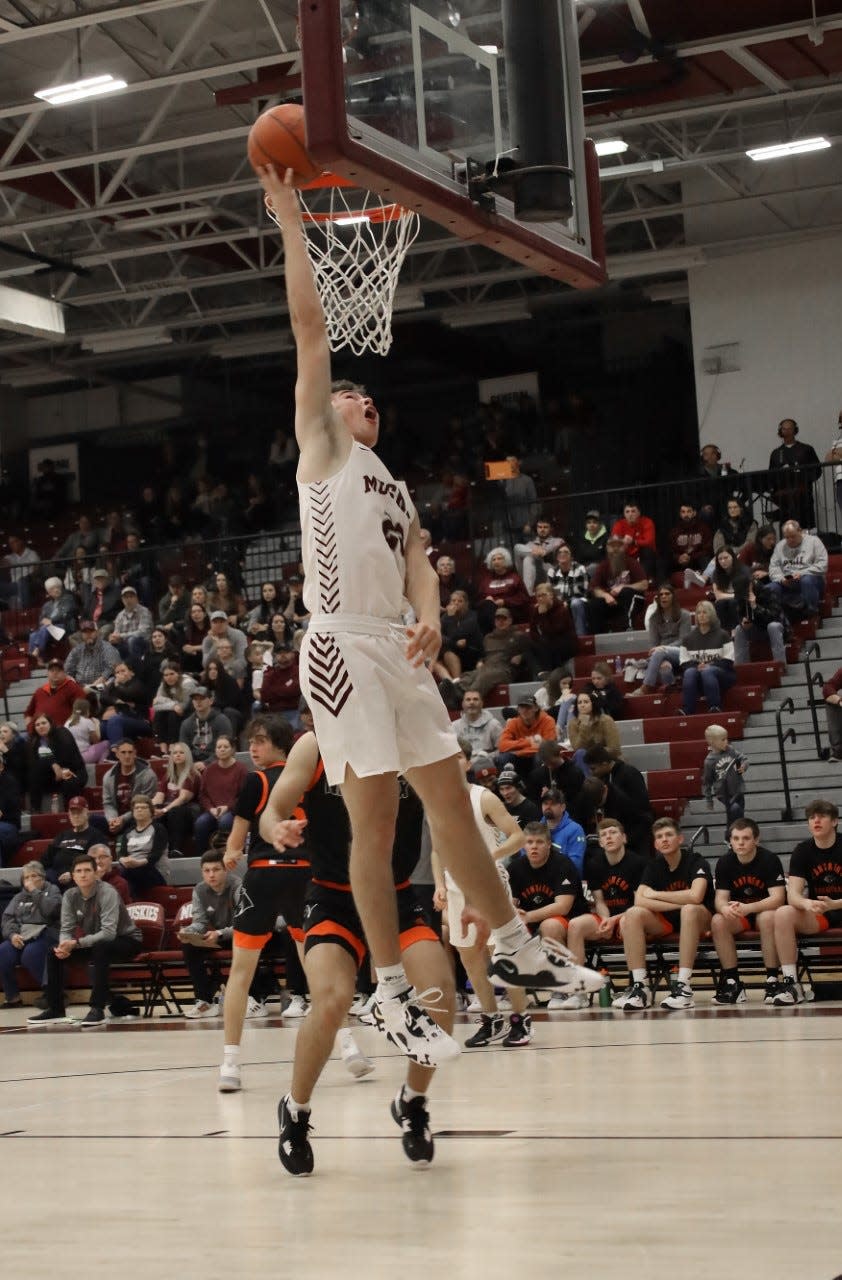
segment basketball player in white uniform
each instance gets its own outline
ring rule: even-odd
[[[298,470],[306,606],[312,615],[302,648],[301,684],[312,713],[329,783],[341,785],[353,832],[350,878],[378,978],[378,1004],[385,1034],[412,1057],[412,1041],[425,1040],[424,1059],[444,1062],[460,1051],[416,1000],[401,963],[396,902],[391,867],[398,796],[397,777],[402,771],[424,805],[435,847],[471,905],[494,930],[493,972],[508,984],[566,990],[593,989],[594,971],[578,967],[564,950],[532,937],[513,909],[477,828],[458,758],[459,749],[439,693],[425,664],[437,656],[441,642],[438,580],[421,543],[419,521],[404,484],[396,482],[374,453],[380,417],[365,390],[348,383],[332,388],[330,356],[323,311],[307,251],[292,170],[282,180],[270,165],[260,178],[282,230],[287,296],[297,355],[295,432],[300,451]],[[418,621],[406,628],[401,621],[408,600]]]

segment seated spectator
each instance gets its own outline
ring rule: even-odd
[[[299,726],[298,706],[301,694],[298,656],[289,644],[275,646],[272,665],[265,670],[261,691],[261,709],[273,714],[283,715],[296,730]]]
[[[0,752],[0,866],[9,864],[21,842],[20,830],[22,793],[17,779],[6,767],[6,756]]]
[[[565,667],[578,650],[578,643],[570,609],[564,601],[557,598],[550,583],[539,583],[530,607],[528,671],[533,678],[537,678],[541,672],[549,672]]]
[[[63,725],[70,716],[74,701],[84,696],[84,691],[76,681],[68,677],[61,660],[54,658],[47,662],[47,681],[32,694],[24,713],[25,724],[28,730],[37,716],[42,713],[48,715],[53,722]]]
[[[42,810],[45,799],[50,798],[60,811],[64,811],[70,799],[82,792],[87,783],[87,770],[73,736],[67,729],[58,726],[44,713],[36,716],[32,723],[27,750],[27,769],[28,791],[32,809],[37,812]]]
[[[131,901],[131,894],[127,880],[115,869],[112,851],[107,844],[94,844],[88,851],[95,860],[96,870],[98,879],[114,888],[120,897],[124,904],[128,906]]]
[[[217,994],[223,984],[222,975],[213,953],[231,947],[233,939],[233,923],[239,878],[229,873],[224,866],[222,849],[214,848],[201,854],[201,883],[194,887],[192,897],[192,920],[178,935],[183,949],[184,961],[194,990],[195,1004],[184,1013],[190,1019],[214,1018],[219,1016],[220,1008]]]
[[[550,833],[545,822],[530,822],[524,829],[524,848],[512,857],[508,867],[510,888],[520,917],[531,933],[564,945],[570,923],[574,918],[589,911],[583,889],[581,877],[572,860],[551,842]]]
[[[625,711],[625,694],[615,685],[614,672],[609,664],[604,661],[596,661],[593,666],[589,679],[584,690],[599,699],[602,710],[616,720],[623,718]]]
[[[512,560],[507,548],[498,547],[491,550],[485,559],[485,568],[479,572],[477,587],[477,614],[481,629],[486,633],[493,628],[496,609],[503,607],[510,611],[514,620],[518,622],[526,620],[529,598],[522,580],[512,567]]]
[[[591,576],[606,554],[609,532],[598,510],[592,509],[586,512],[584,529],[581,534],[573,539],[573,552],[575,560],[581,562]]]
[[[87,763],[96,763],[105,758],[110,750],[110,744],[107,739],[102,740],[99,721],[91,713],[90,701],[86,698],[80,698],[74,702],[71,714],[64,727],[69,730],[75,741],[83,760]]]
[[[446,703],[450,700],[454,707],[460,706],[463,693],[469,689],[476,689],[484,699],[497,684],[507,684],[525,673],[525,657],[528,647],[528,637],[514,627],[511,611],[503,606],[499,606],[494,615],[494,630],[483,639],[483,658],[478,662],[474,671],[464,674],[456,681],[442,680],[440,687]]]
[[[135,531],[126,534],[126,549],[120,560],[119,577],[122,589],[128,586],[134,587],[141,604],[147,607],[152,605],[159,584],[157,562],[150,552],[143,549],[139,535]]]
[[[770,562],[770,589],[776,593],[787,611],[808,616],[816,615],[824,597],[825,581],[828,565],[828,554],[824,545],[816,535],[805,532],[797,521],[789,520],[782,527],[783,538],[776,546]]]
[[[617,940],[623,916],[634,904],[636,891],[640,884],[647,861],[626,847],[626,830],[617,818],[604,818],[597,823],[599,849],[585,854],[584,878],[593,897],[594,911],[578,915],[571,923],[568,932],[567,945],[579,964],[585,964],[587,942],[608,945]],[[573,992],[568,995],[556,994],[551,997],[548,1006],[550,1010],[566,1009],[573,1010],[588,1007],[588,998],[583,992]]]
[[[73,595],[77,603],[77,608],[89,593],[92,583],[92,573],[93,567],[82,548],[78,548],[75,552],[71,561],[65,571],[62,580],[64,589]]]
[[[815,799],[805,807],[810,838],[797,844],[790,860],[787,883],[787,905],[779,908],[774,914],[775,946],[781,965],[782,976],[771,1000],[772,1005],[785,1007],[801,1003],[805,997],[798,979],[798,938],[814,936],[829,929],[842,927],[842,838],[838,833],[839,810],[835,803],[822,799]]]
[[[93,620],[85,619],[80,624],[79,633],[82,641],[72,648],[64,664],[66,674],[84,688],[86,694],[101,688],[112,675],[116,666],[121,660],[118,651],[100,635]]]
[[[159,599],[157,610],[157,623],[169,636],[175,631],[180,637],[186,625],[190,602],[182,577],[178,574],[173,574],[169,576],[167,593]]]
[[[285,585],[282,597],[283,615],[286,621],[288,631],[297,632],[303,630],[309,621],[310,616],[303,599],[304,582],[301,574],[292,574]]]
[[[709,561],[712,551],[712,540],[710,524],[699,517],[696,507],[688,500],[679,505],[679,523],[669,531],[670,572],[701,571]],[[685,575],[685,586],[688,581]]]
[[[245,602],[241,594],[234,589],[226,573],[222,572],[216,572],[214,580],[214,585],[209,597],[209,605],[211,613],[221,611],[232,629],[238,627],[240,620],[245,618],[246,614]]]
[[[480,763],[480,758],[472,759],[472,774],[474,781],[491,785],[496,776],[498,792],[508,813],[514,817],[523,829],[530,823],[539,822],[542,816],[540,806],[526,796],[522,791],[523,783],[516,769],[512,765],[507,766],[497,775],[496,768],[488,761],[491,766],[491,778],[481,776],[483,772]]]
[[[587,614],[587,598],[589,586],[588,572],[585,566],[574,560],[569,546],[562,544],[557,549],[554,564],[547,569],[547,579],[558,599],[566,603],[570,609],[576,634],[580,636],[587,634],[588,623]]]
[[[26,790],[26,735],[21,733],[15,723],[6,721],[0,724],[0,757],[3,758],[8,775],[14,777],[18,783],[21,794]]]
[[[644,593],[648,587],[648,578],[639,561],[627,555],[622,539],[612,533],[608,540],[606,557],[596,568],[591,584],[591,597],[586,608],[591,631],[595,633],[605,632],[613,625],[614,629],[633,629],[633,614],[636,607],[642,603]]]
[[[242,514],[244,524],[249,531],[258,532],[272,527],[273,519],[272,503],[269,499],[263,479],[255,473],[250,473],[247,480],[247,488],[246,501]]]
[[[178,741],[180,731],[184,718],[192,709],[190,700],[197,683],[192,677],[183,673],[178,662],[165,662],[161,669],[161,682],[152,702],[153,714],[152,726],[154,735],[161,749],[165,752]]]
[[[234,654],[232,645],[229,639],[223,638],[217,641],[216,650],[217,661],[228,677],[234,680],[240,690],[243,688],[248,664],[245,655],[238,659]]]
[[[46,1009],[28,1019],[29,1027],[67,1022],[64,989],[64,965],[70,957],[90,961],[92,973],[89,1012],[82,1021],[83,1030],[106,1025],[105,1008],[115,1018],[137,1016],[139,1010],[122,995],[111,995],[109,984],[109,969],[113,963],[132,961],[142,949],[142,936],[115,889],[97,878],[95,861],[88,852],[76,856],[72,869],[73,885],[62,897],[59,942],[47,955]]]
[[[57,643],[76,629],[78,608],[75,598],[70,592],[65,590],[60,577],[48,577],[44,583],[47,599],[41,610],[41,615],[38,626],[29,634],[28,651],[35,665],[41,665],[51,643]]]
[[[629,558],[638,561],[644,568],[649,578],[656,577],[657,558],[656,531],[654,523],[651,518],[643,515],[636,501],[629,501],[625,504],[623,517],[615,522],[611,530],[612,537],[619,537]]]
[[[277,610],[279,597],[275,584],[270,581],[262,583],[260,591],[260,601],[247,615],[245,623],[246,634],[251,638],[262,639],[269,639],[271,619],[273,615]]]
[[[295,632],[294,627],[284,612],[277,610],[273,613],[270,623],[269,639],[273,647],[280,644],[288,644],[292,645]]]
[[[578,822],[577,801],[585,780],[583,772],[577,766],[564,757],[561,746],[558,741],[542,741],[538,749],[536,760],[526,779],[526,795],[536,803],[540,804],[545,793],[550,790],[557,789],[565,795],[568,809],[572,818]]]
[[[786,881],[779,857],[759,844],[760,829],[754,821],[741,816],[732,824],[729,837],[730,849],[715,865],[715,914],[711,923],[711,934],[721,966],[719,984],[713,998],[713,1004],[727,1006],[745,1003],[747,994],[739,976],[736,938],[748,930],[758,930],[766,973],[765,1001],[770,1004],[778,990],[779,964],[775,942],[775,915],[786,902]]]
[[[144,685],[147,703],[151,704],[160,685],[164,664],[174,662],[181,666],[181,657],[177,641],[161,627],[155,626],[151,632],[149,648],[141,659],[135,660],[134,667],[135,673]]]
[[[738,664],[750,662],[751,656],[751,641],[764,641],[768,643],[773,659],[787,665],[786,644],[788,632],[788,622],[780,599],[776,593],[770,590],[769,585],[758,580],[749,582],[747,594],[741,604],[741,616],[739,624],[733,633],[735,652],[735,660]]]
[[[435,569],[439,579],[439,592],[440,608],[445,609],[454,590],[466,592],[468,588],[468,583],[456,571],[455,561],[449,555],[440,555],[436,564]]]
[[[162,822],[155,820],[152,800],[144,795],[136,794],[132,797],[130,809],[131,818],[117,839],[115,868],[127,880],[133,900],[139,900],[149,889],[169,882],[169,842],[166,828]]]
[[[170,848],[183,854],[193,832],[195,820],[199,815],[198,795],[201,776],[195,771],[190,750],[184,743],[174,741],[170,748],[164,780],[152,799],[155,820],[165,827]]]
[[[91,572],[91,585],[89,590],[83,593],[82,603],[85,616],[93,621],[103,638],[107,639],[123,606],[120,584],[112,580],[107,570],[103,568],[94,568]]]
[[[184,641],[181,647],[183,669],[195,675],[201,671],[203,664],[203,649],[204,641],[210,636],[210,622],[206,608],[199,601],[195,601],[190,604],[188,620],[184,632]]]
[[[251,707],[241,686],[228,672],[219,659],[211,659],[198,680],[209,690],[214,710],[222,712],[228,719],[237,738],[243,724],[245,716],[250,712]],[[228,641],[220,641],[221,649]],[[264,680],[267,668],[263,667]]]
[[[136,588],[130,584],[122,587],[121,596],[123,607],[114,620],[114,626],[108,637],[110,643],[125,657],[136,659],[141,657],[147,650],[153,625],[152,615],[149,609],[139,602]]]
[[[461,706],[462,714],[453,724],[453,729],[459,739],[465,739],[470,744],[471,750],[470,759],[481,756],[494,756],[502,730],[502,725],[499,719],[483,707],[483,701],[479,691],[469,690],[463,696]]]
[[[584,691],[577,694],[576,707],[568,722],[567,728],[568,736],[573,752],[573,761],[581,769],[585,761],[585,754],[591,747],[600,746],[612,752],[620,753],[619,731],[613,718],[603,710],[602,702],[597,694]]]
[[[23,888],[12,897],[2,914],[2,941],[0,945],[0,973],[4,994],[3,1009],[21,1007],[23,1003],[14,970],[19,966],[25,969],[39,986],[43,988],[48,951],[58,942],[61,908],[61,895],[56,886],[47,882],[42,864],[37,861],[29,861],[23,866],[21,878]]]
[[[721,710],[724,693],[737,681],[734,666],[734,644],[730,635],[719,626],[714,606],[708,601],[700,601],[695,610],[696,624],[680,645],[679,666],[682,677],[682,715],[695,715],[700,695],[706,697],[709,713]]]
[[[835,763],[842,762],[842,667],[839,667],[824,684],[822,691],[824,700],[829,742],[829,762]]]
[[[217,737],[222,734],[233,738],[232,726],[227,716],[214,709],[209,691],[206,686],[197,686],[191,695],[192,711],[182,724],[178,739],[190,748],[195,767],[201,772],[214,759],[214,750]]]
[[[684,837],[673,818],[661,818],[653,825],[656,857],[647,863],[635,896],[635,905],[626,912],[621,923],[621,933],[626,961],[631,975],[631,983],[613,1002],[613,1007],[627,1011],[646,1008],[650,1002],[647,987],[646,952],[648,943],[678,934],[679,944],[679,967],[677,977],[671,980],[670,994],[661,1001],[661,1009],[688,1009],[696,1007],[691,982],[700,938],[710,927],[714,902],[714,890],[712,876],[706,859],[699,854],[682,848]]]
[[[623,823],[629,846],[644,859],[650,857],[653,814],[645,779],[640,770],[623,759],[619,753],[598,745],[589,749],[585,755],[584,764],[594,780],[602,785],[602,791],[598,798],[598,808],[604,817],[616,818]]]
[[[262,684],[267,666],[272,664],[272,644],[266,641],[255,641],[247,648],[247,656],[248,668],[242,692],[242,706],[251,710],[259,709]]]
[[[85,556],[92,556],[98,551],[99,540],[97,531],[93,528],[89,517],[83,514],[79,516],[75,530],[64,540],[56,555],[56,560],[68,560],[74,557],[77,551],[81,550]]]
[[[748,572],[735,557],[732,548],[723,546],[716,552],[712,583],[716,614],[723,629],[731,631],[736,627],[744,610],[750,579]]]
[[[737,498],[730,497],[726,505],[726,515],[721,521],[713,537],[713,551],[717,552],[722,547],[731,547],[739,558],[748,546],[754,545],[758,535],[758,526],[752,515]]]
[[[64,892],[72,883],[72,865],[77,854],[87,852],[103,838],[103,830],[91,825],[87,801],[80,795],[72,798],[68,803],[67,812],[70,825],[58,831],[42,856],[42,860],[47,880]]]
[[[208,660],[212,657],[218,657],[216,646],[219,640],[225,638],[231,642],[233,653],[238,658],[244,658],[247,642],[245,633],[231,626],[227,614],[221,610],[212,610],[210,614],[210,630],[203,640],[201,652],[203,666],[207,665]]]
[[[723,499],[727,493],[732,492],[738,477],[730,463],[722,461],[722,452],[716,444],[707,444],[701,448],[698,474],[701,482],[692,486],[699,496],[699,512],[703,519],[715,526],[719,520]]]
[[[103,810],[111,835],[115,836],[123,832],[131,820],[131,801],[137,795],[146,796],[150,801],[159,788],[156,775],[146,762],[138,759],[135,744],[128,739],[117,743],[114,750],[118,763],[105,775],[102,786],[103,796]]]
[[[738,559],[748,570],[754,583],[767,584],[770,580],[770,564],[778,539],[774,526],[769,523],[758,528],[755,541],[747,544],[739,554]]]
[[[498,741],[496,763],[501,770],[512,765],[524,778],[536,759],[539,746],[545,741],[556,741],[556,724],[552,717],[540,708],[534,695],[525,693],[517,702],[517,713],[505,722]]]
[[[454,589],[445,607],[441,622],[442,634],[442,647],[438,661],[433,663],[431,669],[436,679],[441,680],[449,677],[456,679],[464,672],[474,670],[483,653],[483,639],[475,612],[470,609],[467,591]]]
[[[113,677],[106,682],[99,695],[102,731],[113,749],[115,744],[126,738],[134,739],[152,735],[152,727],[147,717],[148,701],[146,689],[128,662],[120,661],[115,668]]]
[[[202,584],[197,584],[190,589],[190,604],[200,604],[204,609],[209,611],[209,596],[208,589]]]
[[[555,786],[545,790],[541,797],[542,817],[548,828],[552,845],[560,849],[572,862],[582,877],[587,842],[583,828],[574,819],[568,811],[566,797],[563,791]]]
[[[536,584],[547,581],[547,570],[554,560],[557,550],[562,544],[562,539],[554,534],[551,520],[545,517],[539,517],[535,525],[535,531],[528,542],[519,542],[514,545],[514,559],[515,569],[522,579],[525,589],[530,596],[534,594]]]
[[[0,588],[4,608],[25,609],[29,607],[33,585],[33,569],[40,564],[40,557],[34,549],[26,544],[19,535],[10,535],[8,540],[9,552],[3,557],[2,564],[9,570],[9,582]]]
[[[680,644],[692,629],[693,621],[689,612],[679,606],[674,588],[668,583],[664,583],[657,590],[653,607],[647,613],[647,633],[650,646],[648,661],[641,686],[628,696],[632,697],[656,692],[659,685],[672,686],[679,666]]]
[[[236,759],[236,744],[230,736],[220,733],[217,738],[214,751],[215,759],[201,774],[198,798],[200,811],[194,823],[194,837],[198,854],[203,854],[208,847],[212,835],[218,831],[226,835],[231,830],[237,797],[248,774],[246,767]]]

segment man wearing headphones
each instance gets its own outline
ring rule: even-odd
[[[813,486],[821,474],[821,465],[813,447],[796,440],[799,429],[795,420],[788,418],[780,422],[777,433],[782,443],[771,451],[769,463],[771,496],[779,508],[778,517],[782,525],[788,520],[795,520],[807,531],[816,526]]]

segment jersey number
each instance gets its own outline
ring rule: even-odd
[[[404,530],[387,518],[382,521],[382,530],[386,541],[392,551],[399,550],[404,556]]]

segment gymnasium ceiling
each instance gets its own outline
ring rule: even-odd
[[[287,327],[277,235],[261,215],[259,196],[245,157],[245,138],[257,109],[297,83],[296,0],[0,0],[0,283],[53,299],[67,306],[68,337],[59,343],[0,330],[0,383],[33,393],[79,380],[93,384],[206,367],[235,343],[254,358],[283,342]],[[842,141],[842,3],[838,0],[576,0],[589,131],[595,139],[621,136],[630,146],[624,157],[603,159],[602,197],[613,290],[639,285],[654,298],[680,298],[687,268],[728,252],[822,234],[842,224],[842,164],[835,158]],[[407,264],[404,281],[424,286],[425,314],[445,318],[452,307],[516,298],[534,309],[575,303],[576,297],[482,249],[466,248],[430,224]],[[47,107],[32,96],[36,90],[107,70],[129,82],[123,93],[73,107]],[[817,155],[758,166],[745,157],[745,148],[820,134],[837,146]],[[469,22],[481,18],[484,0],[440,0]],[[179,212],[185,220],[156,228],[141,225],[141,218]],[[97,350],[120,342],[123,334],[129,351]]]

